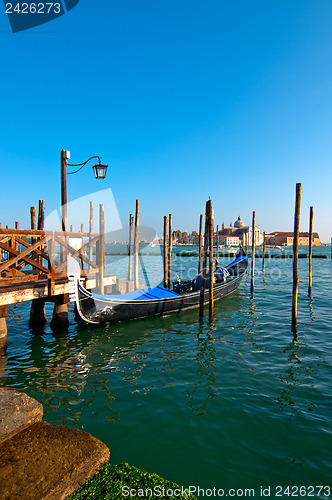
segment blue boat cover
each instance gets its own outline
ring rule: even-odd
[[[229,264],[225,266],[226,269],[242,261],[243,260],[247,259],[247,256],[246,255],[242,255],[238,257],[233,261]]]
[[[101,295],[93,294],[93,298],[94,297],[101,299],[111,299],[124,301],[139,300],[145,300],[160,299],[172,297],[178,297],[179,295],[173,291],[167,289],[161,286],[157,286],[153,288],[148,288],[138,289],[134,291],[123,294],[113,295]]]

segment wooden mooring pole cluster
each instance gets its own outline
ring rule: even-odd
[[[80,232],[68,231],[44,231],[45,201],[40,199],[37,218],[36,207],[30,207],[30,230],[19,229],[19,222],[15,221],[15,229],[2,229],[0,223],[0,248],[1,252],[0,273],[0,348],[5,347],[7,336],[6,318],[8,314],[8,304],[27,300],[31,300],[30,319],[29,323],[32,328],[38,328],[46,322],[45,301],[54,301],[53,319],[51,324],[53,328],[68,326],[68,291],[66,287],[67,255],[80,261],[81,275],[90,280],[90,288],[97,288],[100,293],[104,293],[105,281],[105,222],[104,205],[99,205],[99,233],[93,233],[93,202],[90,202],[89,232],[85,234],[81,223]],[[199,217],[199,252],[198,273],[202,275],[200,294],[199,316],[203,317],[205,304],[209,303],[209,317],[212,318],[214,313],[213,281],[214,271],[214,218],[211,198],[206,202],[205,213],[205,226],[203,235],[203,213]],[[129,251],[128,280],[120,278],[126,282],[126,287],[121,292],[130,291],[139,287],[138,261],[139,255],[139,233],[140,201],[136,200],[135,218],[130,213],[129,222]],[[297,183],[296,190],[293,249],[292,332],[297,333],[297,307],[299,280],[298,261],[301,195],[301,184]],[[164,217],[163,253],[164,257],[164,287],[171,288],[172,255],[173,243],[172,213]],[[251,242],[251,294],[254,290],[255,255],[256,241],[256,211],[252,215]],[[309,275],[308,296],[312,294],[313,209],[311,205],[309,217]],[[218,266],[219,250],[219,226],[217,225],[216,241],[217,245],[216,265]],[[264,269],[265,259],[266,237],[264,232],[262,269]],[[80,239],[80,246],[75,248],[69,243],[71,239]],[[246,251],[249,241],[250,233],[245,232]],[[113,280],[109,281],[106,286],[116,284],[116,277],[111,274]],[[62,224],[67,225],[67,212],[63,214]],[[205,285],[209,277],[209,287]],[[94,282],[88,275],[93,275]],[[135,263],[132,267],[132,257]]]

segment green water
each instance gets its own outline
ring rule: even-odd
[[[271,487],[269,498],[299,496],[329,498],[329,488],[318,490],[318,486],[332,487],[332,341],[332,266],[329,247],[314,249],[330,258],[313,260],[313,283],[312,300],[307,295],[308,259],[299,260],[300,280],[297,338],[290,332],[292,279],[292,260],[268,259],[263,273],[260,260],[256,260],[255,291],[251,296],[249,275],[245,278],[237,292],[215,305],[215,316],[212,323],[206,317],[200,322],[196,311],[172,317],[101,326],[77,325],[71,308],[69,332],[54,334],[47,324],[41,335],[34,335],[27,327],[29,304],[11,308],[8,324],[9,333],[7,355],[0,358],[4,375],[0,380],[1,385],[26,392],[43,403],[45,420],[79,428],[91,433],[110,446],[112,463],[127,462],[140,468],[154,472],[181,485],[224,490],[225,497],[230,489],[239,490],[235,497],[245,496],[245,489],[254,488],[255,497],[261,497],[261,487]],[[197,259],[174,256],[173,275],[192,276],[196,269]],[[109,258],[108,266],[117,266],[125,273],[126,265],[122,260]],[[159,266],[157,257],[149,256],[143,261],[150,269]],[[286,486],[294,487],[287,496]]]

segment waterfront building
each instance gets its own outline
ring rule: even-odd
[[[293,246],[294,232],[273,232],[273,233],[266,235],[266,242],[268,245],[281,246]],[[308,232],[299,232],[299,246],[309,246],[310,236]],[[312,242],[313,246],[320,246],[321,242],[318,233],[313,233],[313,240]]]
[[[219,245],[232,246],[238,246],[240,242],[239,237],[237,236],[229,236],[225,235],[227,236],[219,236]],[[216,232],[215,234],[214,241],[214,245],[218,244],[217,243],[216,238]]]
[[[245,247],[247,237],[247,244],[249,247],[252,243],[252,232],[253,234],[252,226],[248,225],[248,226],[242,221],[240,215],[233,225],[232,221],[229,227],[225,227],[225,223],[222,223],[222,228],[219,232],[219,244],[229,246],[237,246],[241,243]],[[263,235],[261,232],[260,226],[255,226],[254,232],[255,236],[255,245],[262,245],[263,241]],[[199,238],[198,235],[194,235],[193,242],[198,245]],[[214,236],[214,245],[218,244],[217,243],[217,234],[215,231]]]
[[[226,237],[231,237],[235,239],[237,237],[237,243],[229,243],[232,245],[237,245],[240,243],[245,246],[246,242],[247,237],[247,245],[251,247],[252,241],[252,236],[253,230],[251,225],[245,225],[240,216],[234,223],[234,226],[231,222],[229,227],[225,227],[224,222],[221,231],[219,231],[219,238]],[[255,244],[260,246],[263,242],[263,235],[261,232],[260,226],[255,226],[254,232],[255,238]]]

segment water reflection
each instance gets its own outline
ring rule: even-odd
[[[257,351],[264,352],[264,346],[261,345],[259,333],[262,323],[259,322],[258,301],[254,301],[254,293],[250,293],[249,300],[249,306],[246,310],[247,320],[244,325],[243,332],[245,336],[241,349],[245,351],[246,354],[250,354]]]
[[[203,325],[199,325],[199,332],[198,330],[194,359],[196,363],[196,368],[195,372],[197,376],[194,380],[198,380],[192,384],[192,389],[185,392],[189,400],[188,405],[195,414],[202,415],[209,413],[207,407],[218,394],[218,392],[215,388],[216,382],[216,371],[217,359],[216,355],[217,351],[215,345],[215,339],[212,334],[213,330],[206,333],[204,332]]]
[[[299,356],[300,346],[295,339],[283,352],[287,355],[288,360],[290,364],[289,368],[286,370],[285,375],[280,377],[282,382],[285,384],[281,391],[281,395],[279,396],[278,400],[281,410],[285,405],[292,408],[295,412],[299,412],[299,409],[296,407],[294,399],[296,399],[296,388],[300,383],[300,379],[299,374],[297,368],[301,364],[301,360]]]
[[[8,357],[5,349],[0,349],[0,379],[5,375],[7,368],[7,363]]]
[[[315,387],[314,382],[314,377],[316,374],[313,368],[314,364],[306,362],[309,352],[309,347],[304,343],[299,345],[297,337],[293,340],[282,353],[287,354],[287,358],[289,365],[284,374],[279,377],[283,384],[280,395],[277,400],[282,410],[291,408],[291,415],[298,415],[305,411],[311,411],[315,406],[311,398],[312,394],[309,389]],[[303,397],[303,393],[308,393],[308,397]],[[299,355],[302,351],[302,356]]]
[[[311,296],[310,299],[308,306],[309,308],[309,314],[310,320],[307,325],[309,326],[312,321],[313,323],[316,319],[315,314],[313,307],[314,300]]]

